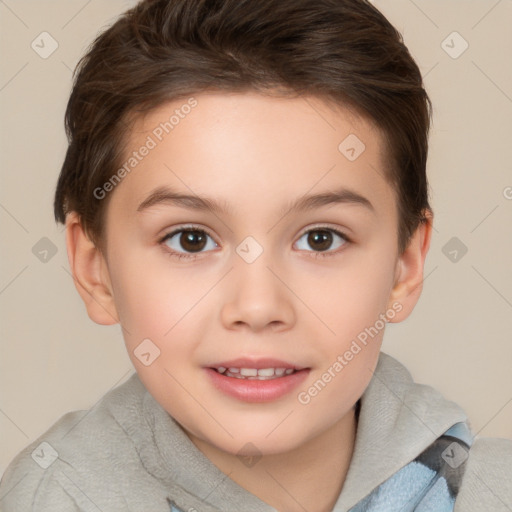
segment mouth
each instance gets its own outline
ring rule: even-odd
[[[249,368],[241,367],[243,368],[231,367],[227,368],[222,366],[215,368],[211,368],[218,373],[227,377],[250,380],[271,380],[291,375],[299,371],[293,368],[280,367],[276,368],[272,367],[259,369],[255,368]]]
[[[219,391],[237,399],[247,402],[269,402],[286,396],[303,383],[312,368],[300,366],[276,359],[268,359],[240,358],[235,360],[219,362],[205,368],[213,384]]]
[[[210,368],[221,375],[231,378],[251,380],[270,380],[289,376],[297,372],[308,368],[274,358],[267,358],[242,357],[226,361],[222,361],[211,365]]]

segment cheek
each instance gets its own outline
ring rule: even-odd
[[[162,262],[156,258],[138,257],[137,252],[132,250],[123,257],[118,257],[111,261],[117,261],[111,271],[111,278],[114,291],[115,304],[128,346],[138,343],[144,338],[159,339],[178,321],[180,314],[183,315],[183,287],[175,279],[171,281],[162,266]]]
[[[196,331],[200,328],[201,320],[209,312],[203,308],[209,304],[205,294],[219,279],[215,273],[205,271],[193,266],[178,268],[176,262],[170,262],[166,255],[156,251],[145,251],[132,251],[130,255],[119,259],[119,264],[110,272],[115,293],[115,303],[124,332],[125,343],[131,354],[144,339],[151,339],[162,353],[158,363],[171,364],[181,354],[188,359],[201,338]],[[173,354],[171,363],[168,354]],[[141,365],[135,360],[137,368]]]
[[[172,296],[166,288],[164,283],[153,278],[151,269],[131,271],[125,263],[116,269],[116,275],[113,281],[115,292],[115,302],[118,314],[125,333],[125,338],[131,339],[130,343],[134,343],[140,338],[156,338],[161,337],[163,333],[171,327],[172,316]]]
[[[195,351],[201,338],[195,330],[194,314],[200,314],[200,307],[193,307],[204,292],[204,286],[190,278],[186,272],[170,272],[168,263],[165,257],[153,258],[146,254],[144,264],[139,263],[136,252],[128,257],[123,258],[112,273],[112,282],[115,292],[115,302],[123,329],[124,342],[133,365],[146,388],[159,400],[170,397],[177,408],[186,406],[179,382],[189,387],[186,379],[189,365],[193,364]]]
[[[379,251],[353,251],[344,258],[340,258],[340,264],[336,267],[332,266],[328,270],[318,274],[300,278],[302,296],[308,298],[303,301],[309,304],[324,325],[318,325],[327,335],[323,338],[329,341],[329,333],[334,345],[340,350],[360,333],[379,321],[378,327],[381,328],[380,315],[385,313],[388,306],[389,295],[392,289],[394,265],[393,253],[385,250]],[[390,255],[385,259],[381,254]]]

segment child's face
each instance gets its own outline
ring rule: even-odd
[[[187,101],[180,101],[155,109],[136,125],[127,148],[127,159],[136,150],[141,160],[114,190],[107,212],[107,258],[109,285],[130,356],[147,390],[192,436],[232,454],[250,441],[263,453],[274,453],[296,448],[346,418],[366,387],[376,365],[383,333],[382,315],[402,309],[392,295],[400,260],[397,250],[397,211],[393,189],[384,178],[381,136],[371,126],[342,109],[337,112],[317,99],[278,99],[253,94],[218,94],[197,94],[197,107],[180,109]],[[241,380],[216,374],[210,369],[237,358],[273,358],[285,363],[263,363],[263,368],[292,366],[306,369],[289,377],[265,381]],[[308,209],[290,209],[291,205],[309,196],[335,193],[343,189],[366,199],[347,201],[310,201]],[[159,188],[195,198],[175,202],[161,198],[140,207]],[[158,127],[179,109],[183,116],[168,135]],[[187,238],[180,233],[161,242],[166,235],[191,225],[200,232]],[[200,198],[209,198],[224,210],[214,211],[197,207]],[[342,154],[338,146],[352,133],[366,145],[364,151],[350,138]],[[228,391],[219,389],[215,382],[226,382]],[[143,158],[139,147],[151,147]],[[255,386],[265,387],[259,399]],[[155,355],[156,345],[161,354],[150,364]],[[348,241],[331,229],[347,234]]]

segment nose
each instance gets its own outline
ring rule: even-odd
[[[278,269],[271,267],[266,257],[262,256],[252,263],[247,263],[241,259],[236,262],[233,270],[230,274],[229,290],[221,309],[221,319],[225,328],[258,332],[267,330],[273,332],[286,330],[292,327],[296,320],[296,313],[293,301],[293,294],[286,284],[286,275],[281,275]]]

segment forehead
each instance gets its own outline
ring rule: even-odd
[[[228,207],[248,208],[252,205],[261,207],[262,197],[268,207],[279,200],[284,201],[312,192],[338,188],[342,185],[371,197],[372,203],[394,203],[392,191],[385,177],[385,154],[382,134],[374,125],[347,108],[310,96],[297,98],[266,96],[254,92],[238,93],[209,92],[199,94],[164,104],[135,120],[126,146],[126,163],[130,158],[135,165],[115,192],[126,207],[133,209],[159,186],[168,185],[190,193],[216,197]],[[135,162],[133,152],[139,153]]]

